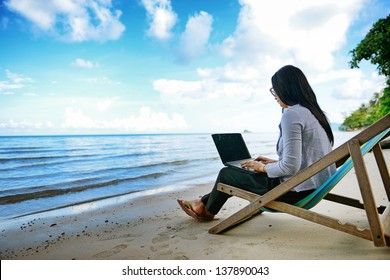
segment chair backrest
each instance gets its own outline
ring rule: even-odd
[[[353,167],[353,163],[351,157],[349,157],[342,166],[340,166],[334,174],[325,182],[312,193],[303,199],[294,204],[295,206],[300,207],[305,209],[309,209],[313,207],[319,203],[333,188]],[[365,155],[369,151],[384,137],[390,132],[390,128],[388,128],[371,139],[362,145],[361,148],[362,155]]]

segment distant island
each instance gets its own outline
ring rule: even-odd
[[[252,131],[246,129],[242,132],[245,133],[252,133]]]

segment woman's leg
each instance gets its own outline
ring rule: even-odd
[[[259,173],[254,175],[230,168],[224,167],[226,168],[221,169],[214,186],[211,192],[200,199],[205,206],[206,210],[213,214],[217,214],[224,204],[231,196],[223,192],[218,191],[217,186],[219,182],[234,186],[242,189],[262,195],[279,184],[280,182],[278,178],[273,179],[268,177],[265,173]]]
[[[211,192],[198,199],[192,200],[188,202],[190,205],[191,211],[195,212],[198,216],[204,220],[211,220],[217,214],[224,204],[231,196],[223,192],[218,191],[217,186],[219,182],[234,186],[248,191],[262,195],[280,184],[279,178],[269,178],[266,173],[259,173],[254,175],[236,170],[235,169],[224,167],[226,168],[221,169],[214,186]],[[293,204],[310,194],[313,190],[296,193],[298,192],[291,191],[278,198],[277,200],[291,204]]]

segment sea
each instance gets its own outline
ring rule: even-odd
[[[75,206],[100,205],[129,200],[135,197],[171,191],[177,191],[202,184],[213,183],[219,171],[223,167],[210,134],[145,134],[123,135],[78,135],[56,136],[0,136],[0,222],[6,222],[19,217],[25,217],[45,213],[52,213],[61,209],[78,208]],[[275,144],[278,138],[278,132],[242,133],[249,150],[253,156],[263,155],[272,158],[276,158]],[[335,147],[349,139],[353,133],[335,131]]]

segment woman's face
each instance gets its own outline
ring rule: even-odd
[[[273,96],[279,105],[283,108],[288,108],[288,105],[284,104],[277,94],[275,90],[272,88],[271,87],[270,91]]]

